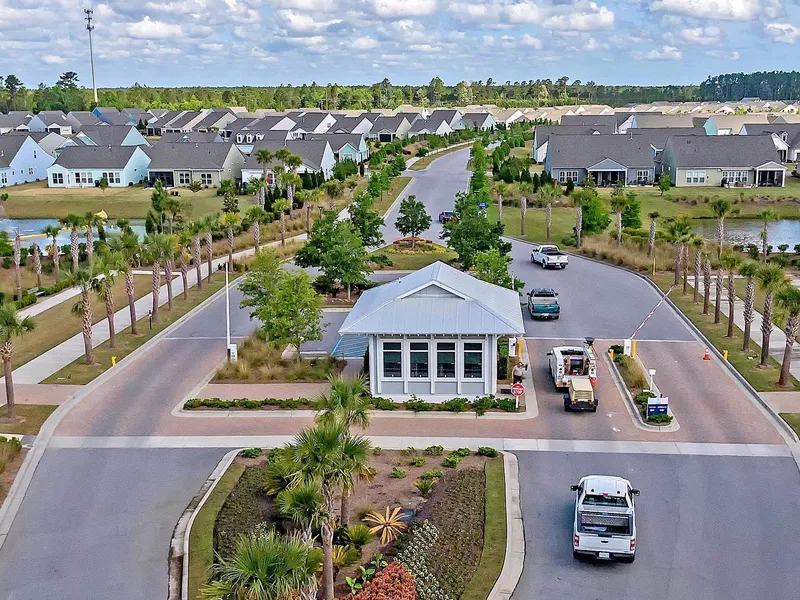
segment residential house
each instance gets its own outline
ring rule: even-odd
[[[540,125],[535,128],[534,135],[532,157],[536,163],[540,163],[544,162],[548,148],[548,142],[551,135],[580,135],[603,134],[611,134],[615,132],[612,125],[598,125],[594,126],[576,125],[556,125],[550,126]]]
[[[139,123],[137,117],[126,112],[124,113],[113,107],[96,107],[91,111],[101,122],[111,125],[127,125],[138,126]]]
[[[255,143],[252,152],[247,158],[242,171],[242,181],[263,177],[266,166],[268,184],[274,185],[274,166],[282,164],[276,159],[266,165],[259,164],[257,160],[257,151],[264,148],[275,154],[278,150],[285,148],[295,155],[300,157],[302,161],[296,172],[301,173],[307,172],[322,173],[327,180],[331,177],[336,160],[328,136],[315,136],[316,139],[282,140],[262,140]]]
[[[646,112],[644,113],[636,113],[631,116],[633,120],[631,124],[626,130],[632,128],[655,128],[659,129],[668,128],[686,128],[695,126],[694,117],[688,114],[666,114]]]
[[[774,122],[768,125],[758,124],[743,125],[740,135],[766,135],[770,136],[777,150],[781,162],[785,163],[788,162],[796,163],[800,158],[800,123],[778,123]]]
[[[73,124],[62,111],[42,111],[37,114],[29,121],[28,126],[29,131],[38,132],[52,132],[64,136],[73,134]]]
[[[302,137],[309,134],[322,134],[327,132],[336,122],[336,117],[330,113],[324,112],[291,112],[285,115],[295,122],[295,126],[291,129],[294,133],[298,134],[297,137]]]
[[[196,181],[206,187],[217,187],[224,179],[241,180],[245,157],[234,144],[210,143],[178,143],[158,143],[148,150],[151,160],[147,172],[148,180],[151,184],[160,179],[166,187],[187,186]]]
[[[28,124],[33,117],[33,114],[25,111],[12,111],[7,114],[0,113],[0,135],[15,131],[29,131]]]
[[[52,156],[55,157],[57,153],[57,149],[61,147],[67,139],[56,133],[47,131],[43,132],[29,132],[11,131],[7,135],[30,137],[46,152]]]
[[[210,131],[208,132],[168,133],[162,134],[159,143],[196,143],[225,142],[225,140],[220,132],[216,131]]]
[[[433,119],[433,122],[445,121],[452,130],[461,129],[460,122],[463,115],[461,111],[454,109],[434,109],[428,119]]]
[[[167,123],[164,124],[162,128],[162,133],[185,133],[193,130],[195,124],[202,120],[204,115],[203,111],[182,111],[179,115]]]
[[[585,114],[578,114],[574,115],[563,115],[559,123],[563,126],[581,126],[602,127],[606,129],[610,128],[612,133],[617,133],[617,118],[616,114],[605,115]]]
[[[47,177],[47,169],[55,159],[43,149],[35,140],[32,135],[0,135],[0,188],[41,180]]]
[[[651,146],[647,141],[634,136],[609,134],[597,135],[551,135],[548,144],[547,154],[545,158],[544,169],[555,179],[563,184],[570,180],[577,184],[581,184],[587,176],[593,177],[598,186],[622,185],[648,185],[653,183],[655,175],[655,165]]]
[[[146,179],[150,158],[141,146],[76,146],[62,149],[55,162],[47,170],[48,186],[61,188],[96,187],[104,177],[110,187],[125,187],[143,183]]]
[[[160,109],[154,112],[151,110],[154,115],[153,119],[148,121],[147,130],[147,136],[161,136],[166,126],[181,115],[183,111],[170,111],[162,112]]]
[[[502,124],[506,126],[509,126],[514,123],[523,118],[523,112],[518,109],[501,109],[497,108],[495,109],[489,109],[497,124]]]
[[[419,119],[413,123],[407,133],[408,136],[422,136],[431,134],[443,136],[452,133],[453,130],[448,121],[444,116],[438,115],[423,119]]]
[[[102,125],[83,127],[79,133],[69,140],[68,145],[105,146],[151,146],[150,142],[145,139],[135,126],[129,125]]]
[[[337,116],[334,124],[328,131],[328,133],[368,134],[372,128],[373,125],[371,120],[364,116]]]
[[[625,135],[632,136],[640,140],[647,142],[651,147],[655,164],[655,175],[660,177],[661,171],[661,156],[664,148],[669,138],[674,135],[693,135],[706,136],[704,128],[687,127],[683,128],[671,127],[663,128],[630,128]]]
[[[415,396],[428,401],[441,402],[457,397],[473,397],[497,393],[497,364],[498,344],[501,336],[522,336],[525,332],[518,292],[485,282],[441,262],[436,262],[426,267],[388,283],[363,292],[339,329],[339,336],[366,339],[369,359],[370,394],[399,401]]]
[[[229,109],[212,109],[208,111],[204,111],[205,115],[200,120],[193,124],[193,130],[201,133],[214,132],[222,130],[230,123],[236,120],[237,116]]]
[[[486,130],[492,131],[496,128],[497,124],[492,114],[487,112],[472,112],[470,113],[465,113],[461,119],[461,123],[465,129]]]
[[[224,133],[234,141],[240,149],[247,154],[251,151],[254,143],[260,140],[266,139],[277,140],[300,139],[304,132],[294,129],[296,122],[282,115],[272,115],[251,121],[240,127],[238,122],[231,125],[236,129],[226,129]]]
[[[399,111],[394,114],[389,116],[404,117],[412,126],[416,121],[421,120],[426,118],[423,114],[419,112],[407,111]]]
[[[392,142],[396,139],[402,139],[408,135],[411,125],[406,118],[401,116],[387,117],[381,116],[373,121],[373,126],[369,134],[369,138],[377,140],[381,142]]]
[[[95,126],[104,124],[108,124],[99,118],[93,112],[85,111],[72,111],[67,114],[67,121],[71,123],[72,126],[73,134],[78,132],[85,126]]]
[[[734,114],[720,115],[715,114],[707,118],[703,121],[702,126],[706,131],[707,135],[738,135],[744,125],[769,124],[769,119],[767,114],[757,114],[735,115]]]
[[[333,134],[329,133],[319,136],[306,136],[305,140],[320,140],[329,142],[336,161],[350,160],[358,164],[369,160],[369,149],[364,135],[360,134]]]
[[[770,135],[709,136],[673,136],[669,138],[661,157],[663,172],[668,174],[673,185],[677,187],[704,186],[719,186],[724,183],[730,186],[784,186],[786,169],[780,162],[780,158]]]

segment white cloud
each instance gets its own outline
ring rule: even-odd
[[[378,44],[374,38],[368,37],[360,37],[355,39],[352,43],[352,47],[357,50],[367,50],[375,48]]]
[[[414,44],[409,46],[409,50],[417,52],[425,52],[429,53],[434,52],[438,52],[441,47],[430,44]]]
[[[455,2],[448,5],[448,9],[459,21],[469,23],[484,24],[495,21],[500,13],[501,6],[496,3]]]
[[[788,23],[768,23],[764,29],[766,34],[775,41],[783,43],[792,44],[796,43],[800,37],[800,28]]]
[[[541,18],[541,11],[538,5],[533,2],[527,1],[519,3],[513,4],[506,6],[505,13],[507,18],[510,23],[519,24],[538,24]]]
[[[538,50],[541,50],[543,46],[542,41],[538,38],[525,33],[520,39],[520,43],[524,46],[532,47]]]
[[[279,8],[290,8],[303,11],[316,12],[329,12],[340,9],[337,0],[273,0],[269,3]]]
[[[492,46],[495,44],[495,40],[494,36],[490,35],[485,35],[482,37],[482,41],[485,46]]]
[[[707,55],[712,57],[725,59],[726,60],[740,60],[740,55],[738,51],[734,51],[729,53],[719,50],[711,50],[706,52]]]
[[[608,29],[613,29],[615,25],[615,13],[604,6],[598,7],[594,2],[588,5],[588,10],[577,12],[573,9],[566,13],[553,15],[547,18],[544,22],[544,26],[555,29],[575,31],[588,31]]]
[[[308,37],[300,37],[286,38],[287,42],[297,45],[308,46],[315,46],[320,45],[325,43],[325,37],[318,35],[314,36]]]
[[[143,20],[135,23],[128,24],[126,28],[127,34],[131,37],[139,39],[161,39],[179,37],[183,37],[183,31],[180,25],[151,20],[149,16],[145,16]]]
[[[312,15],[292,10],[282,10],[277,13],[283,20],[288,29],[296,33],[306,34],[309,33],[317,33],[324,30],[328,27],[335,24],[341,23],[341,20],[336,20],[318,21]]]
[[[761,0],[656,0],[649,5],[652,11],[682,14],[694,18],[702,18],[741,21],[748,21],[758,17],[762,10]],[[770,0],[767,0],[768,10],[773,11],[777,3]]]
[[[436,11],[437,5],[437,0],[372,0],[373,7],[376,14],[383,18],[393,19],[406,17],[425,16],[431,15]]]
[[[590,52],[604,50],[608,49],[609,45],[606,43],[600,42],[593,37],[589,37],[586,41],[583,46],[583,50]]]
[[[43,63],[48,64],[62,64],[67,61],[62,57],[54,55],[44,55],[41,59]]]
[[[254,46],[250,51],[251,56],[257,60],[263,63],[269,63],[278,62],[277,58],[271,55],[262,49]]]
[[[200,49],[210,52],[219,52],[224,50],[225,46],[220,43],[202,43],[198,45]]]
[[[680,60],[683,56],[683,54],[677,47],[665,45],[658,49],[653,49],[647,52],[641,52],[637,51],[632,53],[633,57],[638,60],[649,60],[653,61],[664,60]]]
[[[718,45],[721,41],[721,31],[718,27],[712,26],[710,27],[699,27],[683,29],[679,35],[680,39],[686,43],[702,45]]]

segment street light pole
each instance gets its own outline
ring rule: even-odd
[[[230,315],[229,281],[229,275],[228,264],[226,261],[225,272],[225,283],[226,327],[226,352],[230,360],[231,340]]]

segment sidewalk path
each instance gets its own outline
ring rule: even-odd
[[[42,313],[66,301],[79,295],[79,289],[76,287],[67,288],[56,294],[39,300],[34,304],[19,311],[20,317],[32,317]]]

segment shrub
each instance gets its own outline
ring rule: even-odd
[[[14,302],[18,310],[36,303],[37,297],[33,294],[23,294],[22,298]]]
[[[391,474],[391,478],[404,479],[407,475],[407,470],[395,467],[394,469],[393,467]]]
[[[398,538],[402,532],[406,530],[407,525],[404,519],[405,515],[401,513],[401,508],[397,507],[392,510],[387,506],[384,513],[376,511],[370,513],[363,517],[364,521],[373,525],[370,529],[371,533],[376,534],[380,533],[382,544],[387,544]]]
[[[415,481],[413,485],[419,491],[422,496],[427,498],[433,489],[436,484],[437,480],[436,478],[428,478],[426,479],[420,479]]]
[[[413,447],[408,447],[400,451],[403,456],[413,456],[417,454],[417,449]]]
[[[375,456],[378,456],[382,454],[382,448],[377,446],[375,446],[372,451]]]
[[[672,415],[666,414],[657,414],[651,416],[647,418],[648,423],[649,422],[660,424],[669,424],[673,419]]]
[[[335,570],[341,570],[342,568],[350,566],[358,562],[360,558],[360,552],[356,547],[351,546],[333,545],[333,565]]]
[[[368,583],[354,596],[352,600],[417,600],[416,582],[414,576],[400,562],[393,562],[376,574],[372,580]]]
[[[422,400],[416,398],[412,396],[412,399],[408,400],[404,402],[404,407],[406,410],[410,410],[416,413],[434,410],[434,406],[433,405]]]
[[[376,507],[372,505],[364,505],[357,508],[356,513],[357,517],[359,521],[363,520],[366,516],[376,511]]]
[[[439,456],[443,454],[444,450],[443,446],[439,445],[434,445],[426,448],[424,451],[425,454],[433,456]]]
[[[490,457],[493,458],[498,456],[499,452],[495,449],[491,447],[479,447],[476,453],[480,456]]]
[[[347,538],[351,544],[357,548],[360,548],[370,543],[374,537],[369,528],[363,524],[359,524],[348,527],[347,532]]]
[[[240,456],[244,458],[256,458],[260,456],[262,452],[261,448],[254,447],[245,449],[240,452]]]
[[[417,456],[410,459],[409,463],[410,465],[415,467],[419,467],[424,465],[426,461],[424,457],[420,456]]]
[[[437,479],[443,477],[443,472],[437,468],[426,471],[422,476],[423,479]]]
[[[452,451],[451,454],[456,456],[463,457],[470,456],[471,452],[469,448],[462,447]]]
[[[406,567],[416,580],[416,591],[420,600],[443,600],[448,598],[439,582],[429,566],[429,561],[432,557],[432,551],[439,538],[439,533],[434,524],[427,520],[415,527],[402,541],[403,548],[396,557],[397,562]]]
[[[450,468],[456,468],[460,461],[461,457],[453,454],[444,458],[442,461],[442,466]]]
[[[495,407],[503,411],[508,412],[518,412],[519,410],[516,404],[516,400],[505,398],[499,398],[495,400]]]
[[[0,436],[0,473],[4,472],[8,463],[16,457],[21,451],[22,445],[19,439],[14,437],[8,437]]]
[[[397,408],[397,404],[392,401],[392,400],[380,397],[372,397],[370,400],[371,404],[375,409],[380,410],[394,410]]]
[[[467,409],[468,401],[466,398],[457,397],[444,402],[440,406],[440,410],[456,412],[457,413],[463,412]]]

